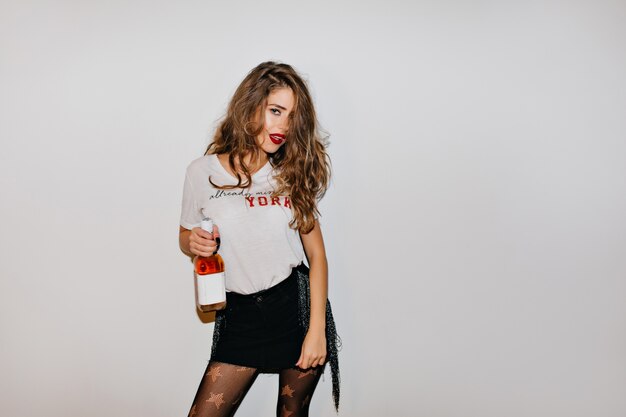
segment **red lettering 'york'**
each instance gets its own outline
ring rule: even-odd
[[[260,206],[266,206],[268,203],[268,201],[266,197],[265,196],[261,196],[259,197],[258,198],[258,202]]]
[[[291,207],[290,201],[288,197],[285,197],[284,200],[284,207],[288,208],[292,208]]]
[[[254,199],[254,197],[245,197],[249,204],[249,207],[254,207],[253,201]]]

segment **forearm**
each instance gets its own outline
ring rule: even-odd
[[[324,331],[326,322],[326,305],[328,293],[328,267],[326,257],[321,254],[317,254],[314,258],[309,259],[310,267],[309,275],[310,287],[310,322],[309,329]]]
[[[184,229],[181,225],[179,235],[179,246],[182,252],[186,255],[190,257],[194,257],[190,250],[190,241],[189,236],[191,232],[190,230]]]

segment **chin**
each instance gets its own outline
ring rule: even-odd
[[[279,150],[284,144],[276,145],[272,143],[268,140],[260,146],[263,151],[268,154],[273,154]]]

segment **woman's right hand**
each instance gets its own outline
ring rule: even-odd
[[[220,236],[218,227],[214,224],[213,229],[213,233],[210,233],[204,230],[200,227],[194,227],[189,235],[189,251],[195,255],[206,257],[210,256],[216,253],[219,247],[220,241]]]

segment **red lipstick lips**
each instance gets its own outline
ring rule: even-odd
[[[274,144],[278,145],[282,144],[285,140],[285,136],[282,134],[277,133],[273,133],[269,135],[269,136],[271,140]]]

